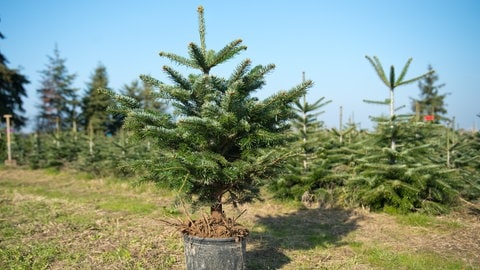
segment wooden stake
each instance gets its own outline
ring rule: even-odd
[[[6,125],[7,143],[7,160],[5,161],[5,165],[16,165],[16,161],[14,160],[12,160],[11,150],[11,146],[10,127],[10,118],[13,116],[9,114],[5,114],[4,117],[6,120]]]

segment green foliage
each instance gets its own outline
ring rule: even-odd
[[[376,133],[372,134],[365,143],[367,155],[357,159],[357,164],[354,176],[347,182],[348,197],[362,205],[368,206],[373,210],[380,210],[388,207],[392,207],[403,213],[414,211],[423,211],[431,213],[442,213],[448,210],[449,206],[455,203],[458,185],[454,177],[454,171],[447,168],[442,164],[435,163],[430,157],[437,155],[436,149],[427,143],[435,133],[436,125],[413,121],[413,117],[409,120],[395,118],[395,132],[391,131],[392,126],[390,121],[379,122]],[[385,142],[389,140],[392,133],[396,136],[398,143],[395,150],[385,147]]]
[[[395,69],[393,65],[390,68],[389,80],[386,76],[385,72],[377,56],[372,57],[366,56],[367,60],[368,60],[375,70],[377,74],[384,84],[389,88],[390,96],[389,100],[390,106],[390,119],[393,123],[396,109],[395,107],[394,90],[396,87],[412,83],[417,81],[425,77],[434,73],[434,70],[430,70],[429,72],[419,76],[413,78],[408,80],[403,80],[413,59],[412,58],[408,59],[399,76],[396,79],[395,73]],[[390,146],[392,150],[395,150],[396,144],[395,130],[396,130],[394,126],[392,126],[392,133],[390,137]]]
[[[455,204],[463,185],[462,181],[457,181],[456,173],[437,157],[443,152],[439,142],[442,137],[442,126],[431,123],[418,122],[414,117],[407,115],[397,115],[394,105],[394,89],[399,86],[414,82],[432,75],[435,71],[431,70],[427,73],[409,80],[403,80],[412,59],[408,60],[399,77],[396,79],[394,66],[390,70],[390,77],[387,78],[380,62],[377,57],[371,58],[367,56],[367,58],[384,84],[390,89],[390,98],[385,102],[376,102],[376,104],[390,104],[390,117],[371,117],[377,124],[375,132],[365,138],[362,153],[356,157],[356,164],[353,175],[348,179],[345,191],[347,200],[374,210],[393,209],[398,212],[404,213],[419,211],[438,214],[446,212],[451,205]]]
[[[299,99],[294,103],[295,117],[292,121],[292,132],[296,139],[290,143],[288,147],[290,151],[298,154],[292,157],[287,165],[288,173],[283,173],[279,178],[272,182],[269,186],[278,198],[289,199],[294,198],[300,200],[305,193],[309,194],[318,188],[317,180],[327,174],[325,164],[320,156],[322,153],[322,139],[320,135],[322,123],[316,118],[324,112],[318,110],[332,101],[324,101],[324,96],[313,103],[308,103],[303,95],[303,100]]]
[[[50,135],[51,141],[52,142],[49,146],[49,148],[47,151],[48,167],[58,167],[67,166],[73,162],[77,160],[78,154],[81,150],[81,145],[75,133],[67,132],[63,132]]]
[[[259,184],[265,179],[273,177],[283,162],[291,154],[278,151],[276,147],[285,143],[288,138],[289,121],[294,115],[291,105],[302,96],[311,85],[311,81],[304,82],[288,91],[282,91],[261,101],[251,95],[265,86],[265,75],[274,70],[274,65],[252,67],[250,60],[246,59],[236,67],[229,78],[222,78],[211,74],[213,68],[230,60],[246,49],[241,40],[234,40],[218,51],[208,50],[205,43],[205,31],[203,8],[198,7],[199,23],[200,45],[193,43],[188,44],[188,58],[171,53],[161,52],[160,56],[197,71],[186,76],[168,66],[164,66],[163,70],[172,82],[170,86],[149,76],[141,76],[142,80],[158,90],[158,96],[171,103],[174,108],[173,116],[162,111],[142,109],[134,99],[106,91],[116,100],[117,104],[111,109],[125,115],[124,127],[133,133],[137,139],[149,138],[157,147],[157,154],[142,162],[151,179],[175,188],[189,195],[196,195],[197,201],[218,205],[225,203],[240,203],[250,201],[259,196]]]
[[[30,83],[28,79],[23,75],[22,75],[18,69],[12,69],[7,66],[8,61],[4,55],[0,52],[0,117],[2,117],[6,114],[12,115],[12,125],[18,128],[20,128],[25,125],[26,118],[21,114],[25,112],[23,105],[23,98],[27,97],[27,93],[24,85]],[[0,31],[0,40],[4,38],[4,37]],[[0,127],[2,127],[1,123]]]
[[[108,88],[108,77],[105,65],[99,64],[92,75],[91,80],[88,84],[88,88],[86,93],[82,100],[82,112],[81,117],[84,130],[88,132],[91,128],[94,133],[97,133],[106,135],[109,134],[115,134],[121,125],[117,120],[107,109],[112,103],[111,99],[97,90],[100,88]]]
[[[433,72],[433,68],[429,65],[428,70],[430,72],[419,81],[418,85],[421,91],[419,99],[413,99],[411,105],[412,111],[416,113],[418,118],[417,121],[421,120],[425,115],[434,115],[434,122],[438,123],[442,120],[449,120],[444,116],[447,112],[445,107],[446,105],[444,100],[447,94],[440,95],[439,90],[446,85],[444,84],[435,85],[438,80],[438,76]]]
[[[457,132],[452,135],[449,142],[450,163],[453,168],[456,168],[458,178],[460,183],[462,183],[459,190],[462,196],[467,199],[472,200],[476,199],[480,197],[480,132]]]
[[[0,161],[2,160],[6,160],[7,158],[7,148],[6,135],[2,132],[0,132]]]
[[[166,110],[166,104],[160,101],[159,100],[157,94],[152,86],[144,81],[140,86],[140,81],[136,80],[132,81],[130,85],[125,85],[121,92],[122,95],[130,97],[134,99],[138,103],[140,108],[147,110],[162,111]]]
[[[56,45],[54,51],[54,56],[48,56],[49,63],[46,65],[45,69],[41,71],[42,76],[41,83],[41,87],[37,91],[40,97],[39,113],[37,117],[37,130],[43,132],[52,132],[59,129],[63,130],[67,129],[71,129],[77,119],[76,110],[78,104],[77,91],[79,90],[73,87],[73,83],[76,77],[75,73],[70,75],[65,64],[66,60],[60,57],[60,53]]]
[[[377,56],[372,57],[366,56],[367,59],[371,64],[374,68],[377,74],[382,81],[388,88],[392,90],[399,86],[409,84],[418,81],[426,76],[434,73],[434,71],[432,70],[420,76],[418,76],[408,80],[404,80],[406,74],[411,63],[413,59],[409,58],[403,68],[397,79],[395,75],[395,69],[393,65],[390,68],[389,78],[387,80],[386,74]]]

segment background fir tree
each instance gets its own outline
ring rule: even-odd
[[[117,101],[116,111],[127,115],[124,124],[125,128],[135,133],[138,139],[151,138],[161,151],[149,160],[144,160],[143,164],[150,173],[151,178],[161,184],[176,188],[190,196],[195,195],[196,202],[209,203],[213,215],[222,214],[222,204],[247,202],[259,197],[259,186],[265,180],[273,177],[289,155],[275,150],[277,146],[284,145],[288,136],[285,132],[289,130],[289,121],[294,115],[291,105],[303,95],[313,82],[307,81],[287,91],[282,91],[263,100],[252,95],[265,85],[265,75],[274,69],[274,65],[252,67],[250,59],[243,60],[233,71],[229,78],[218,77],[212,73],[214,68],[233,58],[246,48],[240,39],[234,40],[218,51],[207,49],[205,39],[205,28],[203,7],[198,7],[200,44],[192,43],[188,45],[189,57],[163,52],[159,55],[175,63],[197,71],[186,76],[166,65],[162,68],[174,84],[168,85],[148,76],[141,76],[142,80],[154,86],[165,101],[169,101],[175,109],[173,115],[160,111],[149,111],[139,108],[138,102],[132,98],[110,93]]]
[[[76,111],[78,103],[77,89],[72,86],[76,76],[75,74],[69,74],[65,64],[66,60],[60,57],[60,53],[56,45],[54,51],[54,56],[47,56],[49,61],[44,70],[40,71],[42,76],[41,83],[41,88],[36,90],[40,97],[39,113],[37,117],[37,130],[41,132],[54,132],[57,128],[57,124],[63,130],[72,128],[77,119]]]
[[[420,95],[419,99],[412,99],[411,108],[414,113],[416,113],[419,120],[423,120],[424,116],[429,115],[434,115],[434,122],[438,123],[442,120],[448,120],[445,116],[447,112],[445,101],[446,94],[440,94],[439,90],[445,86],[445,84],[436,84],[438,80],[438,76],[436,72],[435,74],[431,65],[428,65],[428,74],[421,79],[418,83],[420,90]]]
[[[116,136],[105,136],[102,134],[90,137],[88,136],[82,136],[81,147],[78,154],[78,160],[75,164],[75,168],[88,174],[93,177],[119,176],[118,169],[115,165],[123,160],[123,156],[121,152],[113,143],[120,138]]]
[[[321,97],[313,103],[308,103],[305,94],[302,99],[298,100],[294,103],[294,107],[296,115],[292,123],[293,130],[299,135],[301,152],[300,157],[303,169],[303,171],[308,171],[311,167],[309,163],[314,157],[318,143],[312,135],[318,132],[323,125],[323,123],[316,118],[325,111],[320,111],[318,110],[331,102],[331,100],[325,101],[325,97]],[[306,81],[304,77],[302,81]]]
[[[332,204],[344,206],[350,206],[351,203],[345,188],[350,178],[356,174],[354,170],[358,164],[358,160],[362,158],[365,154],[365,144],[370,134],[363,130],[359,130],[355,124],[350,122],[342,128],[337,129],[335,128],[328,130],[327,142],[325,145],[325,159],[328,163],[328,174],[321,178],[319,182],[325,194],[331,194]]]
[[[135,99],[138,103],[141,108],[147,110],[156,110],[163,111],[167,109],[167,105],[159,100],[159,97],[155,90],[153,86],[143,81],[139,83],[139,80],[134,80],[128,85],[124,85],[123,89],[119,92],[123,95],[131,97]]]
[[[320,135],[323,124],[317,117],[324,112],[319,110],[331,102],[330,100],[326,101],[324,96],[312,103],[308,103],[305,95],[294,103],[295,117],[292,121],[292,129],[291,131],[296,138],[287,148],[291,151],[296,152],[296,156],[292,157],[288,164],[289,172],[283,174],[277,179],[270,184],[270,189],[275,193],[277,197],[285,199],[290,198],[301,200],[302,196],[310,202],[314,201],[314,190],[319,187],[316,185],[317,179],[320,175],[319,171],[324,169],[318,155],[322,148],[322,139]],[[303,75],[303,81],[305,81],[304,74]]]
[[[393,122],[394,121],[396,108],[395,106],[394,91],[398,86],[406,85],[417,81],[434,72],[433,70],[432,70],[425,74],[413,78],[408,80],[404,80],[409,67],[413,59],[412,58],[408,59],[402,70],[400,74],[397,79],[395,72],[395,69],[393,65],[390,68],[389,78],[387,78],[386,74],[377,56],[372,57],[366,56],[367,60],[368,60],[375,70],[378,76],[381,80],[389,89],[390,98],[388,99],[390,110],[390,121],[392,121],[391,129],[390,144],[391,149],[395,151],[396,143],[396,137],[395,139],[396,128]]]
[[[153,86],[144,81],[134,80],[128,85],[123,86],[125,87],[119,92],[126,96],[131,97],[136,100],[139,107],[140,108],[146,111],[156,112],[160,111],[165,112],[168,106],[165,102],[161,101],[161,98],[155,90]],[[135,143],[130,139],[128,137],[129,132],[122,129],[120,134],[122,138],[121,142],[115,145],[122,149],[122,153],[127,153],[122,156],[126,158],[125,159],[120,167],[126,172],[127,170],[131,175],[134,171],[128,161],[129,160],[140,160],[151,152],[152,144],[150,139],[145,138],[141,144]],[[123,121],[123,116],[119,115],[115,115],[116,119]]]
[[[368,207],[373,210],[391,210],[403,213],[415,211],[420,211],[438,214],[446,211],[457,201],[459,184],[454,180],[454,171],[446,167],[444,163],[437,163],[438,150],[430,143],[440,132],[434,131],[442,128],[432,123],[416,122],[413,116],[407,121],[398,121],[396,130],[397,146],[395,150],[384,146],[390,140],[390,134],[389,121],[383,121],[377,126],[377,130],[364,141],[364,155],[357,157],[354,173],[347,183],[349,201]]]
[[[447,210],[455,201],[458,197],[458,185],[453,179],[453,171],[447,168],[444,163],[438,163],[435,159],[439,152],[431,143],[433,137],[438,137],[441,126],[431,123],[416,122],[414,116],[395,114],[393,90],[398,86],[417,81],[433,72],[433,71],[406,81],[403,80],[409,66],[411,58],[407,62],[397,80],[395,76],[395,70],[393,65],[390,70],[390,79],[388,80],[378,58],[367,58],[376,70],[377,74],[390,89],[390,98],[387,102],[390,108],[390,117],[376,117],[372,118],[377,124],[375,132],[364,142],[364,155],[358,158],[354,173],[347,183],[347,193],[350,201],[369,206],[372,210],[389,209],[400,212],[421,211],[433,213],[441,213]]]
[[[46,156],[47,146],[45,145],[45,141],[41,138],[45,135],[44,134],[40,134],[36,132],[30,135],[30,142],[31,148],[30,148],[28,153],[27,164],[28,164],[30,168],[34,169],[45,168],[48,161],[47,162]]]
[[[109,82],[106,67],[100,63],[95,69],[90,78],[90,82],[87,83],[87,89],[81,103],[82,111],[81,117],[82,119],[83,129],[89,133],[89,129],[93,129],[94,134],[114,134],[120,128],[121,124],[107,109],[112,104],[112,100],[107,96],[99,92],[98,89],[109,88]]]
[[[13,116],[11,119],[13,127],[20,128],[26,124],[26,118],[21,114],[25,112],[23,106],[23,98],[27,98],[27,94],[24,85],[28,84],[29,82],[25,76],[21,74],[19,70],[7,67],[8,61],[4,55],[0,51],[0,117],[6,114],[9,114]],[[4,37],[0,31],[0,40],[4,39]]]
[[[459,177],[458,181],[463,184],[460,191],[463,197],[468,200],[474,200],[480,198],[480,132],[462,132],[450,130],[450,137],[449,149],[448,149],[451,153],[450,165],[457,170],[458,176]],[[450,138],[455,138],[452,141]]]
[[[44,135],[44,140],[51,141],[51,143],[47,143],[46,158],[47,162],[45,167],[52,167],[58,169],[65,167],[72,167],[72,163],[78,160],[78,155],[82,149],[86,146],[85,140],[81,137],[77,136],[71,131],[60,131],[58,132]]]

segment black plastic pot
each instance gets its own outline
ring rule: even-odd
[[[221,269],[230,270],[241,270],[245,269],[246,239],[243,238],[239,240],[235,238],[202,238],[186,235],[184,235],[184,248],[186,260],[186,270],[193,270],[206,269],[217,270]]]

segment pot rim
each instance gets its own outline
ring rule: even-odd
[[[206,241],[215,242],[238,242],[242,241],[247,237],[234,237],[220,238],[202,237],[194,236],[186,234],[183,234],[183,238],[192,240],[196,242]]]

